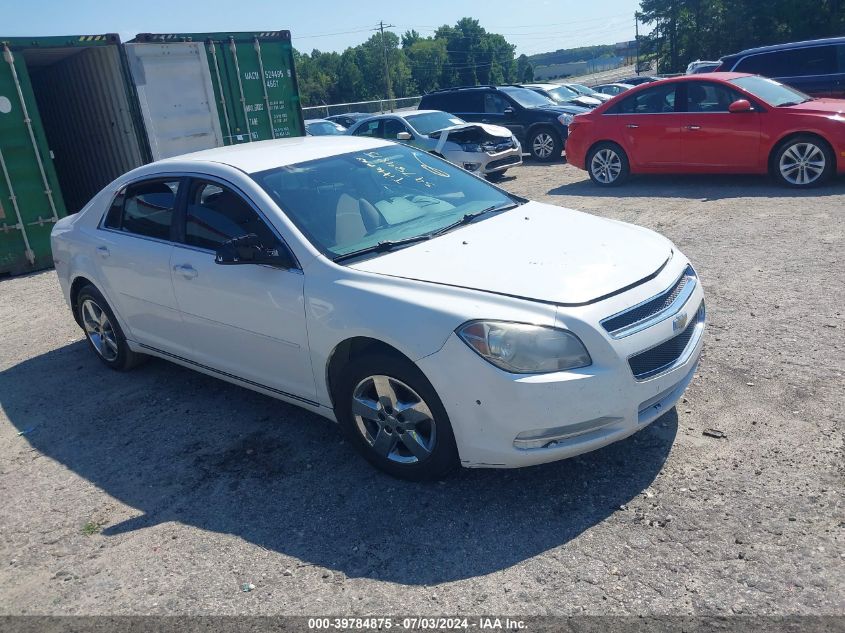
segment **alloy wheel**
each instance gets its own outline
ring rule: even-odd
[[[411,387],[399,380],[385,375],[375,375],[362,379],[355,388],[352,397],[352,412],[358,430],[364,439],[375,452],[391,461],[406,464],[416,463],[429,457],[434,449],[437,438],[434,418],[428,405]]]
[[[809,185],[818,180],[824,173],[827,161],[824,153],[821,148],[810,142],[800,142],[792,145],[785,150],[781,156],[779,163],[780,175],[789,183],[795,185]]]
[[[533,153],[537,158],[544,159],[548,158],[552,153],[554,149],[554,139],[549,132],[540,132],[533,138],[532,149]]]
[[[591,161],[590,169],[594,177],[600,182],[604,184],[609,184],[615,181],[619,176],[622,170],[622,161],[618,154],[610,148],[605,148],[596,152]]]
[[[118,346],[116,334],[107,314],[93,299],[87,299],[82,303],[81,310],[82,319],[85,331],[94,348],[101,357],[107,361],[114,361],[118,355]]]

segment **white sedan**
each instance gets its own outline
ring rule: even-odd
[[[394,475],[412,479],[439,478],[455,467],[515,467],[552,461],[593,450],[631,435],[670,409],[692,379],[701,351],[705,316],[702,286],[689,262],[668,239],[646,229],[516,197],[424,151],[380,140],[350,137],[312,137],[242,144],[164,160],[135,169],[107,186],[81,212],[58,221],[51,238],[55,263],[65,298],[94,351],[109,368],[127,370],[148,356],[160,357],[297,405],[337,421],[368,461]]]

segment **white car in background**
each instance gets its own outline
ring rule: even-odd
[[[338,422],[366,458],[389,473],[410,479],[440,478],[454,467],[516,467],[553,461],[593,450],[631,435],[671,409],[693,377],[702,347],[705,315],[702,286],[688,260],[669,240],[647,229],[513,196],[425,151],[385,140],[337,136],[297,138],[237,145],[164,160],[138,168],[112,182],[79,213],[59,220],[52,232],[53,255],[62,292],[93,350],[107,367],[126,371],[147,356],[156,356],[297,405]],[[79,386],[96,390],[97,374]]]
[[[522,149],[519,142],[509,129],[504,127],[481,123],[471,123],[453,115],[437,110],[418,110],[414,111],[377,115],[358,121],[346,131],[351,135],[399,141],[438,155],[468,171],[492,180],[502,178],[508,169],[522,164]]]

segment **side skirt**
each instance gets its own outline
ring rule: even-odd
[[[333,410],[314,401],[292,394],[225,372],[159,349],[154,347],[133,341],[128,341],[131,350],[158,357],[228,382],[301,407],[336,422]]]

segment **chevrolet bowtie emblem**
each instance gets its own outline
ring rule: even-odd
[[[688,321],[688,317],[686,311],[677,315],[673,320],[673,331],[676,332],[683,330],[686,326]]]

